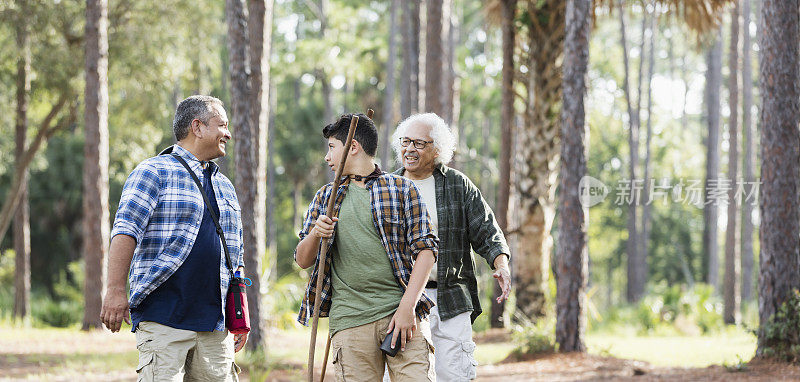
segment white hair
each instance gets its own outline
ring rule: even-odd
[[[391,144],[396,154],[398,163],[403,164],[401,151],[400,138],[404,136],[409,127],[418,123],[430,127],[430,136],[433,141],[433,145],[439,154],[435,161],[436,164],[447,164],[452,160],[454,152],[456,148],[456,138],[450,128],[443,119],[434,113],[425,113],[412,115],[400,123],[392,135]]]

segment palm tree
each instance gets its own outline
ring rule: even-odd
[[[591,0],[568,0],[566,7],[566,33],[564,45],[563,80],[563,107],[561,113],[562,124],[560,197],[558,207],[560,216],[559,237],[556,256],[558,265],[556,340],[562,352],[586,351],[584,340],[586,324],[585,306],[586,302],[585,290],[588,276],[588,258],[586,220],[583,207],[580,202],[579,187],[580,180],[586,173],[586,150],[585,141],[586,129],[584,104],[589,56],[589,39],[591,23]]]
[[[565,19],[565,3],[561,0],[525,0],[519,2],[520,17],[517,47],[519,65],[516,78],[526,90],[520,96],[524,102],[523,127],[519,133],[519,166],[515,166],[518,178],[514,190],[520,197],[520,222],[516,233],[519,239],[519,249],[514,257],[513,266],[516,280],[515,291],[517,307],[522,313],[530,317],[544,316],[544,307],[549,269],[549,257],[553,241],[550,233],[555,215],[555,181],[558,175],[557,164],[559,159],[558,144],[560,139],[559,122],[561,103],[561,58],[563,50]],[[703,0],[687,2],[682,0],[657,0],[656,4],[666,9],[668,14],[678,15],[689,27],[698,32],[704,32],[715,27],[719,21],[719,11],[731,0]],[[492,19],[501,21],[499,0],[495,0],[487,3],[486,8]],[[596,0],[593,6],[614,8],[616,3],[612,0]],[[520,70],[522,65],[527,69],[524,73]]]
[[[108,198],[108,155],[109,151],[108,120],[108,11],[107,0],[88,0],[86,7],[86,23],[85,27],[86,39],[85,64],[86,80],[84,96],[85,100],[84,120],[85,124],[83,185],[83,250],[85,265],[84,297],[85,301],[82,329],[101,328],[100,313],[105,281],[105,262],[107,257],[110,237]]]
[[[800,269],[800,169],[797,165],[800,161],[800,131],[797,126],[800,121],[800,56],[800,37],[797,25],[800,14],[798,0],[764,0],[761,6],[761,19],[759,43],[759,57],[760,65],[759,88],[762,99],[762,108],[760,112],[761,142],[761,183],[759,200],[761,216],[760,239],[759,315],[760,326],[757,354],[764,354],[764,350],[775,345],[789,347],[798,345],[796,337],[788,336],[773,340],[783,343],[768,343],[764,328],[781,306],[789,300],[794,290],[800,288],[800,280],[797,276]]]

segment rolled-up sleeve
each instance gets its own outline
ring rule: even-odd
[[[307,210],[304,215],[303,225],[301,229],[298,233],[298,236],[301,241],[308,235],[318,217],[321,215],[324,207],[322,202],[326,199],[325,195],[327,189],[331,187],[327,185],[317,191],[314,197],[310,203]],[[297,251],[296,247],[293,256],[296,262]]]
[[[486,202],[478,188],[468,179],[465,178],[466,186],[465,210],[467,214],[469,239],[472,246],[473,250],[484,258],[492,269],[494,269],[494,262],[497,256],[504,254],[510,256],[510,251],[502,231],[497,222],[494,213]]]
[[[112,230],[111,237],[121,234],[127,235],[135,239],[138,244],[141,240],[149,220],[157,204],[160,190],[160,180],[158,171],[147,163],[142,163],[130,174],[124,185]]]
[[[406,224],[406,240],[412,253],[412,258],[416,259],[417,255],[422,251],[428,249],[432,251],[435,259],[438,257],[438,250],[439,240],[433,232],[429,216],[416,186],[411,181],[405,181],[405,195],[404,205]]]

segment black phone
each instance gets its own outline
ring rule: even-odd
[[[393,333],[389,333],[382,342],[380,348],[381,351],[388,356],[392,357],[396,356],[400,349],[400,336],[399,333],[395,342],[395,347],[391,349],[391,341]]]

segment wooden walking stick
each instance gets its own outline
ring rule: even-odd
[[[322,366],[320,382],[324,382],[329,353],[331,342],[331,336],[329,335],[327,339],[323,362]],[[371,120],[374,113],[374,109],[368,109],[366,115]],[[327,213],[332,214],[333,212],[330,207]],[[352,137],[348,141],[352,141]],[[329,206],[333,206],[329,202]],[[349,151],[349,148],[346,149]]]
[[[317,272],[317,278],[315,288],[315,297],[313,313],[312,328],[309,351],[308,368],[308,381],[313,382],[315,348],[321,302],[322,285],[324,277],[324,269],[327,256],[328,238],[321,243],[320,256]],[[326,211],[326,216],[332,217],[342,174],[352,142],[357,125],[359,117],[354,115],[351,120],[349,128],[348,134],[340,164],[335,174],[335,178]],[[327,344],[330,345],[330,335]],[[322,377],[324,379],[324,370]]]

